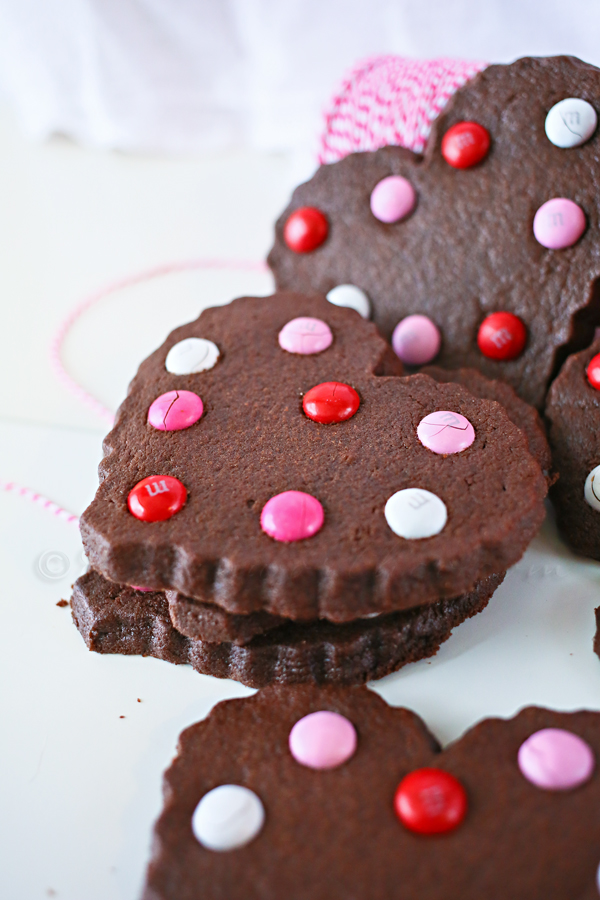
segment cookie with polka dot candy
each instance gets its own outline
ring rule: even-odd
[[[98,494],[81,519],[82,538],[92,567],[113,583],[172,591],[239,616],[262,611],[301,622],[325,619],[338,624],[374,614],[387,614],[465,595],[483,580],[518,561],[543,520],[546,482],[521,433],[498,404],[475,397],[458,384],[443,384],[423,375],[398,378],[397,360],[374,327],[350,310],[328,303],[324,297],[280,293],[270,298],[241,298],[224,307],[205,310],[197,321],[178,329],[142,364],[107,438]],[[210,370],[173,375],[166,364],[177,344],[191,339],[213,341],[220,354]],[[152,411],[159,405],[165,428],[157,428]],[[189,406],[187,393],[202,400]]]
[[[590,344],[598,320],[594,286],[600,272],[599,200],[595,179],[600,161],[600,135],[596,126],[600,100],[600,70],[569,56],[541,59],[524,58],[510,65],[490,65],[457,91],[434,123],[424,157],[398,146],[349,155],[337,162],[321,166],[310,181],[298,187],[276,226],[275,244],[268,258],[279,289],[328,292],[334,302],[344,302],[368,313],[408,365],[419,365],[434,361],[445,368],[474,367],[490,378],[506,380],[528,402],[542,410],[548,386],[568,354]],[[289,239],[290,232],[300,233],[302,224],[306,233],[302,246]]]
[[[600,340],[596,340],[589,348],[571,356],[567,359],[549,391],[545,413],[549,426],[549,436],[554,463],[560,475],[550,494],[556,510],[558,528],[568,544],[579,553],[600,560]]]
[[[597,875],[600,862],[600,823],[597,813],[600,797],[600,718],[597,712],[561,713],[530,706],[510,720],[485,719],[443,750],[416,713],[391,706],[367,688],[271,687],[248,698],[220,702],[205,720],[186,729],[180,737],[177,755],[164,777],[164,806],[154,828],[153,850],[143,893],[144,900],[223,900],[260,895],[261,900],[328,900],[333,896],[369,900],[482,900],[592,900],[597,894]]]

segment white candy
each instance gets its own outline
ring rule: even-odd
[[[343,284],[335,287],[326,295],[328,301],[337,306],[351,308],[357,311],[363,318],[368,319],[371,311],[369,299],[364,291],[352,284]]]
[[[439,533],[443,530],[447,520],[447,508],[443,501],[435,494],[426,490],[418,488],[409,488],[397,492],[388,499],[384,511],[387,522],[392,531],[401,537],[408,539],[420,539],[430,537]]]
[[[175,344],[168,353],[165,363],[166,370],[173,374],[180,375],[197,373],[211,369],[217,362],[220,352],[216,344],[209,340],[200,338],[190,337]]]
[[[208,849],[216,851],[227,851],[239,848],[247,844],[257,836],[264,824],[265,814],[262,802],[254,792],[245,787],[227,783],[209,791],[199,802],[192,816],[192,830],[197,840]]]
[[[577,98],[567,98],[554,105],[550,110],[545,121],[545,129],[548,139],[556,146],[562,148],[570,148],[579,146],[589,140],[595,131],[597,124],[597,115],[595,109],[587,101]]]
[[[586,502],[596,511],[600,511],[600,464],[590,471],[586,479],[584,490],[584,497]]]

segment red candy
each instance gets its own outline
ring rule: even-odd
[[[166,520],[176,514],[185,504],[187,497],[187,491],[184,485],[176,478],[166,475],[154,475],[146,478],[137,483],[129,493],[127,502],[129,510],[136,518],[148,522],[154,522]]]
[[[405,777],[397,788],[394,800],[395,811],[400,820],[409,830],[421,834],[442,834],[458,827],[466,815],[468,804],[466,793],[461,783],[452,775],[444,770],[433,768],[422,768],[412,772]]]
[[[483,355],[491,359],[502,361],[513,360],[521,354],[527,341],[527,330],[521,319],[509,312],[497,312],[487,316],[480,326],[477,341],[479,348]]]
[[[454,168],[463,169],[471,167],[482,161],[488,154],[490,147],[490,136],[488,131],[482,126],[475,122],[465,121],[456,124],[447,131],[442,140],[441,151],[446,162]]]
[[[307,253],[313,251],[324,242],[328,234],[328,223],[326,217],[319,209],[312,207],[301,207],[291,214],[284,225],[284,240],[288,247],[296,253]]]
[[[600,391],[600,352],[591,359],[586,369],[587,378],[591,386]]]
[[[326,382],[317,385],[308,391],[303,398],[303,409],[307,417],[318,423],[329,424],[342,422],[352,417],[358,410],[360,403],[360,398],[356,391],[349,385],[337,382]]]

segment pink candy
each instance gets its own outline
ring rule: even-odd
[[[565,198],[554,198],[543,204],[535,214],[533,225],[534,236],[541,245],[550,249],[561,249],[569,247],[577,242],[585,230],[586,226],[586,219],[583,210],[574,202]]]
[[[335,768],[350,759],[355,752],[357,744],[356,730],[349,720],[336,712],[322,710],[305,716],[296,722],[290,732],[289,739],[290,752],[296,761],[305,766],[318,770]]]
[[[381,180],[372,191],[370,199],[370,205],[373,215],[380,221],[386,223],[394,223],[405,217],[414,210],[416,202],[416,192],[408,180],[399,176],[390,176]]]
[[[518,765],[525,778],[538,787],[547,790],[569,790],[581,785],[591,777],[595,767],[595,760],[593,752],[588,743],[572,732],[563,729],[547,728],[533,733],[521,746],[518,753]]]
[[[407,365],[423,365],[432,361],[439,352],[441,344],[441,334],[434,322],[425,315],[415,314],[407,317],[400,321],[394,330],[392,337],[392,346],[397,356]]]
[[[321,503],[314,497],[306,493],[292,490],[275,495],[266,503],[262,510],[260,519],[261,527],[266,534],[278,541],[291,542],[308,538],[317,533],[324,523],[324,512]]]
[[[288,352],[305,355],[319,353],[328,348],[333,340],[333,335],[327,323],[319,319],[311,317],[300,317],[288,321],[280,332],[278,338],[280,347]]]
[[[150,425],[159,430],[164,431],[181,430],[189,427],[199,420],[203,413],[203,402],[196,393],[185,390],[173,390],[158,397],[151,405],[148,412],[148,421]]]
[[[428,415],[421,420],[417,428],[417,436],[423,445],[437,454],[450,454],[463,451],[471,445],[475,438],[475,433],[472,425],[467,418],[457,413],[445,410],[447,411],[437,411]]]

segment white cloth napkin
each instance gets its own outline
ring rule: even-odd
[[[14,105],[27,133],[38,139],[59,132],[89,146],[134,151],[184,153],[242,146],[273,150],[296,148],[312,143],[321,126],[321,111],[348,67],[362,57],[385,52],[424,58],[439,56],[506,61],[525,54],[543,55],[568,52],[599,63],[600,4],[585,0],[467,0],[241,0],[0,0],[0,89]]]

